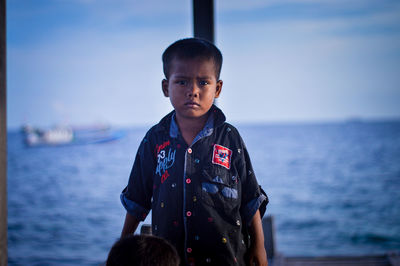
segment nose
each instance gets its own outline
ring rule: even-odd
[[[187,97],[193,98],[191,97],[195,98],[199,96],[199,88],[196,82],[191,82],[188,87],[187,90]]]

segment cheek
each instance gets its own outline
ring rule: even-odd
[[[213,100],[215,96],[215,90],[211,89],[208,90],[203,93],[204,98],[212,99]]]
[[[175,98],[180,98],[182,93],[178,90],[177,89],[173,89],[168,93],[170,93],[170,97]]]
[[[169,96],[171,102],[174,103],[180,102],[183,96],[181,95],[183,94],[176,90],[172,90],[168,93],[170,93]]]

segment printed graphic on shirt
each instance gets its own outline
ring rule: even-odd
[[[222,166],[228,169],[230,169],[230,164],[231,160],[232,152],[231,150],[223,146],[216,144],[214,144],[213,156],[212,161],[213,164],[217,164]]]
[[[156,145],[157,158],[157,162],[156,173],[157,174],[161,177],[161,183],[165,183],[164,182],[169,176],[169,174],[167,170],[168,169],[174,165],[175,159],[176,150],[172,150],[171,147],[169,147],[168,151],[167,153],[167,147],[171,145],[170,144],[169,140],[160,145]]]
[[[168,170],[167,169],[161,177],[161,183],[165,183],[164,182],[169,176]]]
[[[168,141],[170,140],[166,141],[160,145],[156,144],[155,151],[156,154],[159,154],[161,150],[166,148],[166,147],[170,145],[170,141]]]

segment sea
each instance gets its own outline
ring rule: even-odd
[[[265,215],[272,215],[274,219],[276,250],[286,256],[363,255],[383,254],[400,250],[400,121],[358,121],[349,121],[324,123],[250,124],[236,125],[246,143],[258,181],[271,199]],[[148,128],[144,127],[126,128],[127,133],[124,138],[109,143],[54,147],[40,147],[32,148],[25,146],[22,132],[8,131],[8,265],[99,265],[105,261],[112,245],[119,237],[124,221],[125,211],[120,202],[119,195],[127,183],[138,146]],[[144,222],[151,224],[150,215]]]

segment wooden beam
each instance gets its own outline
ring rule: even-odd
[[[193,0],[193,19],[194,33],[194,37],[205,39],[213,43],[214,43],[214,0]]]
[[[273,264],[275,266],[340,266],[344,265],[349,266],[395,266],[395,264],[391,264],[388,258],[389,257],[385,255],[367,256],[338,256],[316,257],[290,257],[278,256],[278,258],[274,259]]]
[[[262,223],[264,234],[264,244],[267,254],[268,259],[273,259],[276,255],[275,231],[274,221],[273,216],[269,215],[268,216],[262,219]]]
[[[7,265],[7,191],[7,140],[6,117],[6,0],[0,0],[0,265],[3,266]]]
[[[140,234],[145,234],[152,235],[152,228],[150,224],[143,224],[141,227]]]

